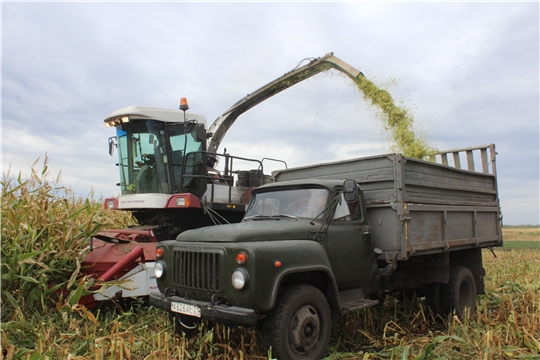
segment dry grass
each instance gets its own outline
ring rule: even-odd
[[[540,355],[540,271],[539,252],[528,250],[496,251],[497,259],[487,249],[484,254],[486,272],[486,295],[479,296],[477,313],[469,320],[459,321],[455,316],[437,320],[425,307],[423,299],[399,300],[395,297],[388,296],[383,305],[340,318],[335,323],[329,349],[328,359],[529,359],[538,359]],[[62,313],[52,309],[45,316],[36,312],[18,313],[12,321],[2,325],[2,345],[6,359],[24,358],[33,354],[43,354],[46,358],[97,359],[267,359],[272,357],[263,347],[261,335],[256,329],[234,328],[206,323],[201,326],[199,336],[190,340],[176,336],[163,311],[137,303],[127,311],[119,308],[104,309],[91,313],[78,309]]]
[[[505,241],[533,241],[540,242],[540,227],[536,226],[527,227],[523,226],[519,226],[515,227],[503,227],[503,237]]]

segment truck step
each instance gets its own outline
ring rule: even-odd
[[[364,291],[361,288],[344,291],[339,293],[341,302],[341,313],[342,315],[357,311],[363,309],[377,305],[380,302],[377,300],[366,299]]]
[[[351,302],[343,303],[342,304],[341,314],[344,315],[350,313],[367,308],[377,305],[380,302],[377,300],[366,299],[362,299],[355,302]]]

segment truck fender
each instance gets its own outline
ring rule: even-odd
[[[269,285],[262,287],[260,294],[261,311],[269,311],[273,309],[282,288],[288,284],[299,283],[312,285],[317,287],[325,294],[331,307],[339,308],[339,301],[337,284],[333,274],[332,268],[325,249],[320,243],[312,240],[288,240],[284,241],[275,241],[261,242],[257,247],[258,252],[263,259],[262,263],[267,264],[273,264],[272,271],[267,271],[262,282]]]
[[[280,294],[286,278],[293,278],[300,274],[299,278],[303,277],[302,275],[316,276],[324,273],[327,277],[327,282],[324,287],[317,286],[326,297],[329,303],[331,308],[339,309],[341,307],[338,294],[339,293],[334,276],[330,268],[323,266],[314,266],[310,267],[297,267],[289,269],[285,272],[281,273],[279,278],[277,278],[273,285],[270,300],[271,298],[270,306],[267,310],[273,309]],[[315,285],[307,280],[306,282],[297,282],[299,283]]]

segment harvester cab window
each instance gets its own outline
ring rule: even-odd
[[[170,193],[169,178],[168,171],[166,167],[166,150],[163,146],[164,142],[164,138],[163,123],[157,121],[147,120],[135,120],[123,125],[117,126],[117,131],[118,151],[122,194],[161,193]]]
[[[200,165],[198,160],[201,156],[200,150],[201,152],[203,149],[203,143],[197,139],[197,128],[195,124],[177,124],[169,127],[169,139],[171,150],[171,163],[173,171],[173,177],[174,189],[179,188],[183,167],[186,166],[185,175],[191,175],[199,173],[194,167]],[[185,182],[189,182],[192,178],[186,178]]]

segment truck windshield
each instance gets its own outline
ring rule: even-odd
[[[134,120],[117,126],[117,136],[119,163],[122,195],[129,194],[156,193],[172,194],[179,186],[184,160],[184,153],[202,150],[202,143],[196,140],[195,126],[187,126],[187,133],[184,132],[184,124],[178,124],[168,125],[163,122],[155,120]]]
[[[307,189],[296,189],[273,191],[257,193],[252,199],[245,214],[245,218],[252,217],[267,217],[288,215],[303,218],[313,219],[323,211],[328,201],[329,193],[328,189],[314,188]]]

